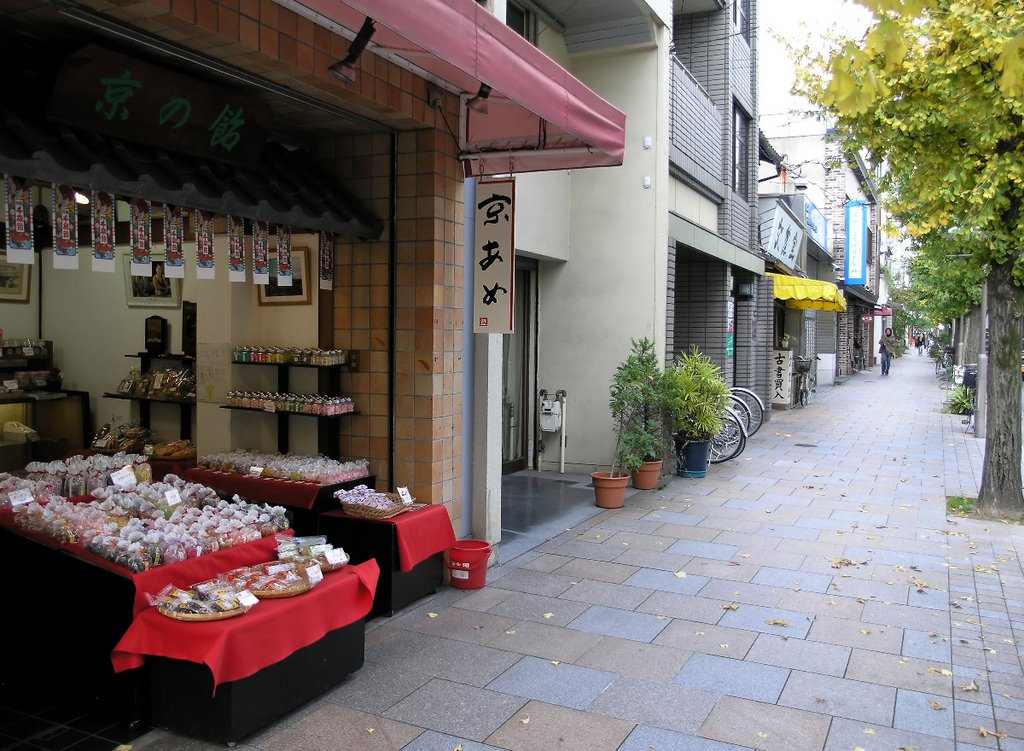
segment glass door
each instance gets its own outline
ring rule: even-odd
[[[531,344],[533,340],[533,315],[534,273],[531,269],[517,268],[515,280],[514,319],[514,334],[504,336],[502,422],[503,429],[502,450],[502,473],[507,474],[527,468],[529,432],[532,424],[529,398],[531,379]]]

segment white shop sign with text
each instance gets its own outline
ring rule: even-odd
[[[474,333],[511,334],[513,330],[514,281],[515,277],[514,213],[515,181],[509,180],[481,182],[477,183],[474,227],[475,233],[473,280],[474,312]]]

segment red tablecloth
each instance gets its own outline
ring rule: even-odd
[[[225,495],[232,495],[236,494],[245,499],[280,505],[294,508],[313,509],[320,493],[325,488],[319,484],[248,476],[240,474],[194,468],[187,471],[184,476],[189,481],[206,485]]]
[[[395,526],[401,572],[409,572],[418,564],[435,554],[447,550],[455,544],[456,539],[447,509],[442,505],[438,504],[422,507],[413,511],[408,511],[387,519],[372,519],[347,514],[342,511],[326,512],[323,516],[341,516],[375,523],[390,524]]]
[[[149,655],[206,664],[213,674],[214,686],[244,678],[284,659],[297,650],[316,642],[329,632],[350,624],[367,615],[371,609],[379,572],[376,561],[371,560],[328,574],[313,590],[293,598],[261,601],[246,614],[235,618],[210,622],[182,622],[165,617],[152,608],[139,613],[110,656],[116,673],[141,666]]]

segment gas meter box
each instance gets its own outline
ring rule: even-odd
[[[562,406],[560,401],[554,400],[544,400],[541,402],[540,419],[540,426],[542,431],[547,432],[557,432],[561,430],[562,420]]]

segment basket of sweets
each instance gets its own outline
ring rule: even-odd
[[[235,586],[245,588],[259,599],[278,599],[292,597],[309,591],[322,577],[322,570],[314,564],[303,565],[298,561],[273,561],[231,571],[224,575],[225,579]]]
[[[279,560],[296,562],[317,563],[323,572],[331,572],[341,569],[349,562],[350,558],[343,549],[328,543],[325,536],[292,537],[279,534],[277,538],[277,552]]]
[[[381,492],[371,490],[364,485],[359,485],[350,490],[340,490],[335,492],[335,496],[346,513],[357,516],[380,519],[389,518],[415,507],[415,504],[405,502],[398,494]]]
[[[208,582],[196,586],[192,589],[182,589],[169,584],[154,596],[147,593],[147,598],[160,614],[175,620],[193,622],[215,621],[240,616],[247,612],[258,600],[250,593],[236,588],[224,582]]]

